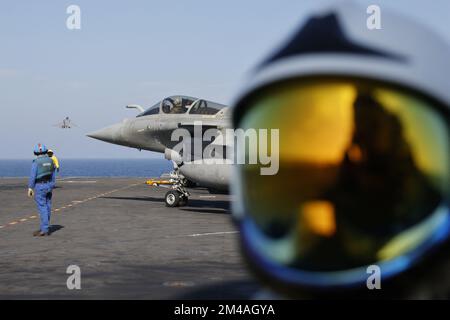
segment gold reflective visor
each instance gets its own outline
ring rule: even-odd
[[[279,172],[274,175],[260,175],[260,165],[239,165],[244,206],[260,233],[256,241],[264,242],[260,254],[279,264],[311,271],[324,271],[345,270],[396,258],[414,249],[428,239],[436,229],[442,215],[448,215],[449,183],[449,120],[427,100],[407,92],[367,81],[351,80],[318,79],[289,82],[267,89],[261,94],[255,95],[247,105],[248,109],[237,126],[244,129],[279,129]]]

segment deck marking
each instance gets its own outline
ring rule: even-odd
[[[93,180],[78,181],[72,180],[66,180],[63,182],[68,183],[97,183],[96,179],[95,181]]]
[[[109,194],[123,190],[136,186],[141,185],[141,183],[136,183],[117,189],[115,189],[106,193],[99,194],[94,196],[93,197],[82,200],[75,200],[70,203],[72,204],[68,204],[62,207],[55,209],[52,210],[52,213],[57,212],[62,210],[76,205],[82,203],[96,199],[105,195]],[[10,225],[15,225],[21,222],[23,222],[28,221],[28,218],[23,218],[18,221],[13,221],[7,224]],[[29,219],[34,219],[38,217],[35,215],[30,215]],[[2,229],[6,226],[0,224],[0,229]],[[82,181],[85,182],[98,182],[96,181]],[[67,182],[73,182],[71,181],[64,181]],[[64,180],[62,179],[61,179],[57,181]],[[77,181],[72,181],[75,182],[79,182]]]
[[[187,235],[189,237],[195,237],[204,236],[215,235],[228,234],[232,234],[239,233],[239,231],[225,231],[223,232],[218,232],[206,233],[202,233]]]
[[[175,288],[190,287],[195,286],[195,283],[191,281],[167,281],[169,282],[165,282],[161,285],[168,287],[177,287]]]
[[[201,233],[191,234],[187,235],[171,236],[167,236],[164,238],[173,238],[190,237],[196,237],[207,236],[218,235],[231,234],[235,234],[240,232],[238,231],[222,231],[224,232],[219,232]]]

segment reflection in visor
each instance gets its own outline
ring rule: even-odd
[[[449,128],[445,118],[424,100],[403,92],[367,83],[341,80],[322,80],[287,84],[270,90],[255,98],[238,126],[244,129],[280,129],[280,168],[277,175],[261,177],[258,165],[240,165],[245,205],[248,213],[262,232],[259,236],[264,238],[266,255],[284,265],[312,271],[342,270],[366,265],[395,258],[413,249],[425,241],[438,227],[432,223],[436,214],[448,214],[449,166]],[[445,211],[437,210],[440,205]]]

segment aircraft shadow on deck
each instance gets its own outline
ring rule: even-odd
[[[223,214],[229,214],[229,201],[219,200],[215,200],[207,199],[209,200],[197,199],[190,199],[186,207],[179,207],[180,210],[185,211],[202,213]],[[99,197],[105,199],[124,200],[137,201],[164,202],[164,198],[152,197]]]

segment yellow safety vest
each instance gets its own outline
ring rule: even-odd
[[[56,156],[53,155],[51,158],[52,159],[56,169],[59,169],[59,162]]]

